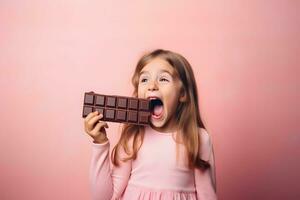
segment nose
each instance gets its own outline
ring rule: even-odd
[[[148,86],[148,90],[151,91],[158,90],[157,84],[156,81],[151,81]]]

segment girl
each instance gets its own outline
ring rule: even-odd
[[[139,199],[148,200],[164,199],[216,200],[216,181],[213,146],[211,136],[206,130],[199,114],[197,87],[191,66],[183,56],[167,50],[158,49],[142,57],[137,64],[132,80],[134,88],[133,97],[151,99],[155,105],[151,115],[150,126],[141,126],[124,123],[119,141],[112,151],[111,158],[113,164],[110,168],[109,150],[110,144],[106,136],[107,123],[101,121],[102,115],[97,112],[90,113],[84,120],[85,132],[94,139],[92,144],[93,150],[90,172],[92,198],[96,200],[108,200],[112,199],[135,200]]]

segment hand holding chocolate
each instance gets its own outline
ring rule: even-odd
[[[97,94],[93,92],[86,92],[84,96],[84,100],[82,117],[86,117],[89,113],[97,111],[104,116],[101,120],[106,121],[124,123],[129,123],[139,125],[147,125],[150,123],[151,109],[150,100],[146,99],[136,98],[132,97],[120,96],[109,95]]]

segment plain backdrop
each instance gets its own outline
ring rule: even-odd
[[[82,108],[84,92],[93,91],[98,93],[130,96],[133,90],[130,80],[137,61],[146,52],[159,48],[168,49],[179,53],[186,57],[193,67],[197,81],[199,96],[200,111],[207,129],[213,140],[216,162],[218,195],[220,200],[271,200],[284,199],[293,200],[300,199],[299,169],[300,165],[299,91],[300,35],[299,1],[285,0],[254,1],[238,0],[202,1],[166,0],[139,1],[31,0],[16,1],[2,0],[0,4],[0,134],[0,200],[90,199],[88,173],[91,155],[91,139],[83,130]],[[119,124],[109,123],[108,136],[114,145],[119,135]]]

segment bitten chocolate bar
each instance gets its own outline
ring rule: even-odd
[[[123,123],[130,123],[138,125],[145,125],[149,124],[150,120],[151,111],[150,110],[150,100],[138,98],[129,97],[98,94],[91,92],[86,92],[84,96],[84,101],[82,117],[86,117],[91,112],[97,111],[103,115],[102,121],[107,121]]]

